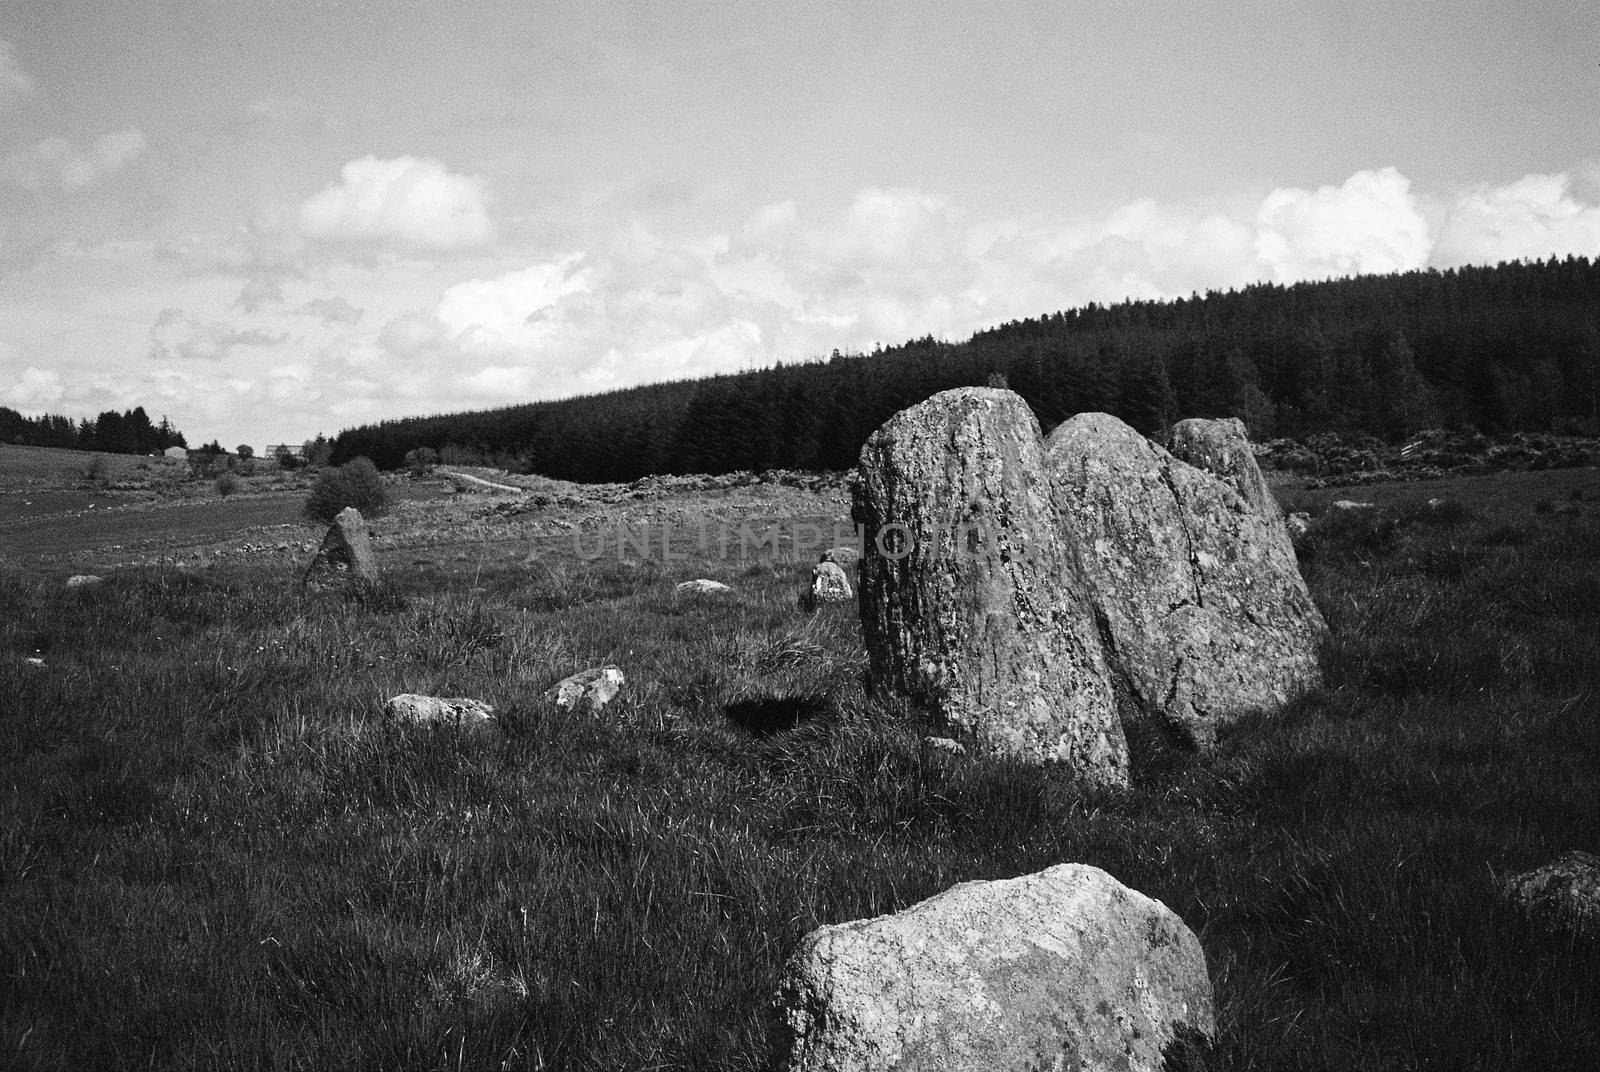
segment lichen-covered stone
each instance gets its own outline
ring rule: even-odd
[[[563,679],[544,693],[543,698],[564,710],[578,710],[599,711],[617,695],[625,680],[623,673],[618,667],[606,666],[582,671]]]
[[[1318,652],[1327,630],[1301,577],[1282,517],[1240,493],[1257,487],[1247,445],[1209,456],[1225,472],[1215,475],[1178,459],[1110,414],[1077,414],[1054,430],[1045,446],[1060,522],[1100,624],[1107,660],[1139,710],[1162,721],[1193,746],[1209,747],[1218,728],[1248,713],[1275,709],[1320,683]],[[1189,443],[1214,444],[1229,438],[1188,435]],[[1233,423],[1188,421],[1179,428]]]
[[[345,507],[337,515],[327,531],[304,576],[304,583],[313,587],[340,589],[374,584],[378,581],[379,572],[364,519],[355,507]]]
[[[859,573],[860,611],[874,679],[931,709],[937,720],[985,750],[1031,761],[1065,764],[1088,784],[1120,786],[1128,781],[1126,746],[1090,605],[1059,534],[1037,421],[1020,396],[1001,389],[966,388],[943,392],[894,416],[871,436],[862,451],[853,512],[867,539]]]
[[[810,599],[813,604],[846,602],[854,598],[855,593],[842,566],[832,561],[821,561],[813,569],[809,592]]]
[[[1104,871],[1082,864],[1064,864],[1015,879],[963,883],[898,913],[821,928],[805,938],[787,966],[778,993],[784,1066],[790,1072],[1029,1072],[1042,1069],[1116,1069],[1155,1072],[1163,1068],[1164,1050],[1214,1031],[1212,989],[1199,941],[1177,916],[1158,901],[1125,887]]]
[[[417,694],[398,694],[385,703],[385,713],[392,721],[417,726],[429,726],[458,730],[469,733],[497,732],[499,725],[492,706],[482,701],[464,697],[446,698]]]

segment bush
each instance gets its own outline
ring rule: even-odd
[[[419,447],[411,450],[404,456],[404,463],[413,476],[419,477],[428,475],[439,461],[439,454],[430,447]]]
[[[377,468],[371,460],[363,456],[337,467],[323,469],[317,476],[305,507],[306,516],[315,521],[330,522],[347,506],[353,506],[366,518],[381,516],[388,511],[388,496]]]
[[[214,486],[219,495],[225,498],[238,491],[241,485],[239,478],[233,472],[223,472],[215,478]]]

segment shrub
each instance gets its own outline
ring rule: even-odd
[[[439,461],[439,454],[431,448],[426,446],[413,449],[407,452],[404,458],[404,463],[413,476],[427,476]]]
[[[241,485],[239,478],[233,472],[223,472],[215,478],[214,486],[219,495],[225,498],[238,491]]]
[[[366,518],[380,516],[388,511],[388,497],[380,474],[372,461],[362,455],[338,467],[324,469],[317,475],[305,507],[305,514],[314,521],[331,522],[346,506],[353,506]]]

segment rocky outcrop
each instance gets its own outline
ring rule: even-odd
[[[379,573],[365,521],[355,507],[345,507],[337,515],[327,531],[304,576],[304,583],[310,587],[346,589],[378,583]]]
[[[967,388],[943,392],[893,417],[869,438],[862,451],[852,513],[867,536],[859,573],[862,621],[874,679],[927,706],[944,726],[955,729],[990,752],[1066,765],[1091,785],[1127,784],[1127,752],[1108,670],[1087,598],[1061,539],[1036,420],[1022,398],[1006,390]]]
[[[1192,745],[1208,747],[1218,728],[1250,712],[1275,709],[1320,682],[1318,650],[1327,630],[1302,580],[1285,525],[1247,449],[1234,440],[1238,422],[1185,421],[1174,436],[1215,470],[1214,474],[1180,460],[1109,414],[1079,414],[1056,428],[1045,446],[1059,520],[1098,620],[1108,660],[1138,710],[1157,718]]]
[[[1015,879],[963,883],[896,914],[821,928],[805,938],[785,970],[777,998],[783,1028],[780,1043],[787,1072],[1001,1072],[1044,1069],[1117,1069],[1152,1072],[1163,1069],[1164,1051],[1214,1030],[1212,990],[1199,941],[1177,916],[1159,902],[1121,885],[1105,872],[1085,864],[1065,864]]]
[[[564,710],[576,710],[599,711],[615,697],[626,679],[619,667],[607,666],[585,670],[563,679],[544,693],[542,698]]]

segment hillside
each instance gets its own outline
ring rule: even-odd
[[[1167,302],[1144,301],[1087,307],[1002,325],[957,344],[925,338],[866,355],[842,355],[769,369],[484,411],[400,419],[344,430],[335,441],[334,461],[365,454],[385,469],[400,466],[407,452],[420,446],[519,471],[578,481],[622,481],[658,473],[850,468],[865,437],[892,413],[948,387],[986,383],[996,373],[1027,399],[1047,429],[1077,411],[1108,410],[1148,433],[1180,417],[1242,415],[1256,440],[1337,432],[1395,442],[1421,429],[1440,427],[1481,432],[1589,432],[1600,430],[1600,265],[1584,257],[1421,272],[1281,286],[1267,285]]]

